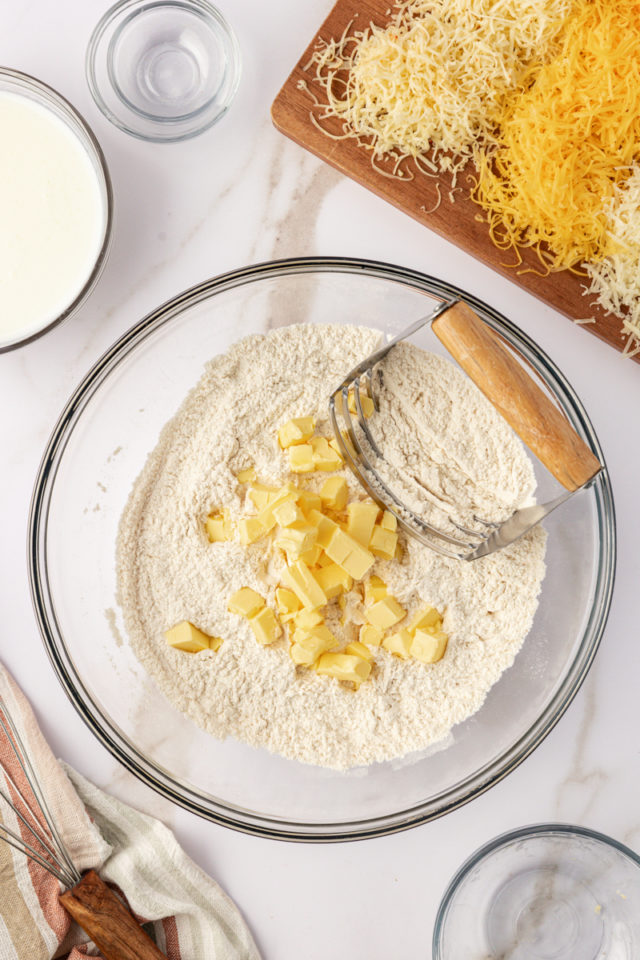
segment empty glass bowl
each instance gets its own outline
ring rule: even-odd
[[[434,930],[433,960],[636,960],[640,955],[640,857],[608,836],[579,827],[560,824],[542,824],[517,830],[498,837],[473,854],[452,879],[439,909]]]
[[[483,792],[519,764],[552,728],[573,698],[593,659],[607,617],[615,564],[615,527],[610,485],[606,469],[593,484],[548,518],[547,574],[533,627],[513,665],[493,687],[480,711],[454,729],[449,740],[427,753],[344,773],[303,765],[229,739],[220,743],[170,705],[134,656],[127,640],[116,598],[115,546],[119,519],[133,483],[164,426],[199,379],[206,361],[243,337],[292,323],[363,324],[393,333],[429,311],[440,300],[455,295],[467,300],[490,326],[518,348],[597,457],[603,454],[578,398],[548,357],[518,328],[472,296],[422,274],[378,263],[351,259],[309,258],[256,265],[204,282],[157,309],[122,336],[86,376],[63,411],[45,451],[33,496],[29,548],[33,599],[44,641],[60,680],[86,723],[119,760],[151,786],[185,807],[222,824],[262,835],[310,840],[348,839],[398,831],[440,816]],[[425,330],[423,346],[444,354],[435,336]]]
[[[172,142],[196,136],[213,125],[226,113],[236,92],[240,76],[240,53],[234,33],[217,8],[204,0],[123,0],[107,11],[95,28],[87,48],[86,67],[88,84],[98,107],[111,122],[129,134],[144,140]]]

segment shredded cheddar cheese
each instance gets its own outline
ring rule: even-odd
[[[571,268],[583,261],[598,262],[613,251],[606,210],[617,186],[628,177],[630,166],[638,155],[640,142],[640,0],[575,0],[573,11],[563,24],[557,55],[539,70],[531,86],[507,103],[497,136],[498,147],[490,156],[480,151],[478,158],[478,179],[473,197],[486,211],[494,243],[501,247],[535,246],[547,271]]]
[[[621,318],[623,334],[627,337],[624,353],[632,357],[640,352],[640,167],[636,166],[624,184],[615,188],[614,196],[607,208],[607,230],[616,250],[600,262],[584,264],[591,283],[585,290],[585,295],[596,295],[598,303],[608,312]]]
[[[371,24],[362,31],[353,30],[353,21],[338,40],[320,41],[308,67],[316,67],[313,79],[323,90],[326,104],[314,103],[310,118],[331,137],[353,137],[371,152],[373,166],[383,159],[391,162],[376,168],[385,175],[410,177],[400,163],[410,156],[423,174],[451,171],[454,175],[472,156],[474,146],[492,147],[496,125],[503,113],[505,97],[526,83],[527,74],[541,65],[554,51],[553,41],[571,6],[571,0],[413,0],[398,5],[389,25],[385,29]],[[333,116],[343,120],[343,134],[329,133],[322,122]]]

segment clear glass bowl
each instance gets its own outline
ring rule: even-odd
[[[429,310],[437,301],[455,295],[465,298],[494,329],[519,351],[595,453],[603,455],[579,399],[548,357],[518,328],[472,296],[423,274],[379,263],[348,259],[313,258],[255,265],[199,284],[159,308],[127,332],[95,365],[72,396],[47,445],[33,494],[29,540],[31,586],[36,613],[49,655],[62,684],[87,725],[121,762],[153,788],[186,808],[225,825],[265,836],[311,840],[351,839],[393,832],[436,818],[477,796],[516,767],[540,742],[564,712],[585,677],[597,649],[609,608],[615,565],[615,526],[611,487],[605,469],[593,485],[548,517],[548,570],[533,628],[514,664],[490,692],[480,712],[454,729],[451,740],[429,754],[343,773],[298,764],[232,740],[216,741],[170,705],[132,654],[116,602],[115,545],[118,524],[128,494],[162,428],[200,377],[205,361],[244,336],[291,323],[364,323],[392,334]],[[436,337],[427,331],[423,345],[444,353]]]
[[[608,836],[575,826],[560,824],[543,824],[523,828],[500,836],[478,850],[464,863],[447,888],[436,918],[433,941],[433,960],[604,960],[636,960],[640,955],[640,857]]]
[[[86,61],[87,82],[97,106],[108,119],[123,131],[140,139],[158,142],[175,142],[193,137],[205,131],[224,116],[233,101],[240,79],[240,50],[234,33],[218,9],[205,0],[120,0],[104,14],[94,29],[87,48]]]
[[[94,266],[84,285],[73,301],[57,316],[29,335],[15,338],[10,341],[0,341],[0,354],[35,340],[74,314],[85,301],[93,289],[105,266],[110,248],[113,222],[113,195],[110,177],[105,158],[99,143],[88,124],[70,103],[55,90],[32,76],[9,68],[0,67],[0,91],[6,92],[26,97],[49,110],[64,123],[82,144],[95,171],[101,193],[104,212],[104,233],[101,247]]]

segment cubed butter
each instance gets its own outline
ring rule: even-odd
[[[427,631],[431,628],[440,628],[442,621],[441,617],[437,609],[427,604],[411,617],[407,627],[412,632],[421,629]]]
[[[323,555],[323,550],[316,542],[310,549],[301,553],[299,558],[303,560],[308,567],[313,568],[318,564]]]
[[[406,611],[393,596],[387,595],[370,606],[366,610],[366,617],[369,623],[383,630],[389,629],[401,620],[406,615]]]
[[[336,646],[336,639],[329,629],[323,625],[319,625],[305,632],[296,632],[293,643],[290,649],[290,657],[299,665],[312,665],[322,654]]]
[[[266,532],[270,532],[276,525],[275,511],[278,507],[287,502],[295,502],[296,496],[295,490],[288,485],[279,489],[271,498],[269,503],[260,512],[257,517],[264,528]]]
[[[282,527],[288,527],[295,523],[305,523],[305,518],[303,512],[293,499],[277,504],[273,509],[273,515],[277,523]]]
[[[301,609],[301,602],[293,591],[283,587],[278,587],[275,592],[277,609],[280,614],[293,614]]]
[[[223,641],[219,638],[211,637],[198,629],[194,625],[187,621],[182,621],[166,631],[165,636],[168,644],[175,648],[186,652],[197,653],[210,648],[217,650]]]
[[[397,531],[397,519],[395,515],[389,511],[385,510],[380,521],[380,526],[384,529],[393,531]]]
[[[323,625],[324,620],[321,614],[316,610],[302,609],[295,614],[294,621],[296,630],[308,631],[317,626]]]
[[[404,628],[396,632],[385,637],[382,642],[382,647],[397,656],[403,659],[409,659],[411,655],[411,650],[413,638],[407,629]]]
[[[297,562],[285,568],[282,575],[283,581],[298,597],[305,608],[312,610],[326,604],[327,600],[326,595],[304,562],[299,559]]]
[[[397,532],[386,529],[381,526],[375,526],[372,531],[369,548],[374,555],[389,560],[393,559],[398,540],[398,536]]]
[[[375,561],[374,556],[351,536],[338,527],[333,532],[328,543],[324,548],[327,555],[347,572],[353,579],[358,580],[363,578]]]
[[[294,418],[288,421],[279,428],[278,433],[279,444],[283,449],[302,444],[312,437],[315,426],[314,417],[306,417]]]
[[[379,510],[378,506],[374,503],[367,501],[350,503],[348,509],[347,532],[364,547],[368,547],[370,542],[373,530],[378,516]]]
[[[382,630],[370,624],[364,624],[360,627],[359,636],[360,643],[376,647],[381,645],[384,634]]]
[[[303,512],[307,515],[309,514],[311,510],[320,510],[322,506],[322,501],[320,495],[308,490],[297,490],[297,501]]]
[[[364,584],[364,604],[368,605],[376,602],[387,595],[387,587],[383,580],[378,575],[371,575],[369,579]]]
[[[360,391],[360,398],[363,415],[366,418],[370,417],[374,411],[374,403],[372,399],[361,390]],[[354,392],[349,392],[348,399],[348,409],[353,415],[357,414],[357,408],[355,394]]]
[[[354,655],[359,656],[369,662],[373,660],[373,655],[369,649],[361,641],[353,641],[346,646],[344,652],[349,655]]]
[[[254,634],[259,643],[263,645],[267,645],[273,642],[280,637],[282,633],[282,629],[273,610],[265,606],[250,619],[249,623]]]
[[[335,511],[341,511],[346,507],[348,495],[348,487],[345,478],[337,476],[333,476],[325,481],[320,490],[320,498],[324,507]]]
[[[278,488],[257,482],[252,482],[248,494],[258,511],[262,510],[266,507],[277,497],[280,488]]]
[[[231,539],[232,527],[230,519],[226,513],[220,514],[210,515],[207,519],[205,527],[208,538],[210,542],[222,542]]]
[[[251,467],[241,471],[237,475],[237,479],[239,483],[243,484],[251,482],[256,480],[256,471],[254,467]]]
[[[250,618],[254,616],[261,608],[265,606],[265,599],[250,587],[243,587],[234,593],[229,599],[227,608],[229,612],[245,617]]]
[[[309,512],[309,521],[315,525],[317,530],[317,543],[325,550],[334,532],[339,529],[338,525],[332,520],[324,515],[319,511],[314,509]]]
[[[358,687],[362,682],[367,680],[371,671],[371,664],[359,656],[340,653],[325,653],[318,659],[317,670],[318,674],[332,677],[342,681],[352,682]]]
[[[334,562],[315,571],[314,575],[328,599],[335,597],[346,590],[350,590],[353,585],[353,579],[342,567]]]
[[[433,663],[439,661],[443,656],[446,650],[448,639],[447,635],[442,632],[432,633],[421,629],[417,629],[413,637],[410,650],[413,657],[418,660],[425,663]]]
[[[305,443],[295,446],[289,447],[289,461],[290,469],[296,473],[304,473],[311,472],[316,468],[313,453],[312,445]]]
[[[259,517],[246,517],[239,520],[237,525],[240,542],[245,545],[255,542],[266,534],[268,531],[261,521]]]
[[[312,457],[315,470],[329,472],[339,470],[343,465],[344,461],[340,454],[332,447],[327,439],[323,437],[314,437],[311,439]]]

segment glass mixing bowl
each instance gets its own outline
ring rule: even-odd
[[[260,264],[210,280],[179,295],[132,327],[92,368],[68,402],[47,445],[33,494],[29,538],[30,576],[36,614],[51,661],[75,708],[103,744],[132,772],[171,800],[216,822],[256,834],[289,839],[342,840],[391,833],[438,817],[479,795],[516,767],[541,741],[564,712],[585,677],[597,649],[609,608],[615,567],[615,525],[611,486],[605,469],[592,485],[548,517],[548,569],[533,627],[513,665],[493,688],[480,711],[454,729],[448,741],[427,753],[343,773],[303,765],[232,740],[216,741],[168,703],[134,656],[127,640],[116,598],[115,544],[119,520],[128,494],[160,432],[200,376],[205,362],[240,338],[290,323],[360,323],[392,334],[430,310],[440,299],[463,297],[493,329],[518,350],[594,453],[602,459],[599,444],[578,397],[548,357],[518,328],[472,296],[423,274],[379,263],[349,259],[311,258]],[[435,336],[426,331],[422,345],[444,353]],[[538,470],[541,496],[548,478]]]
[[[563,824],[539,824],[501,835],[478,850],[463,864],[450,883],[439,908],[433,935],[433,960],[595,960],[636,960],[640,950],[640,857],[612,838],[581,827]]]

